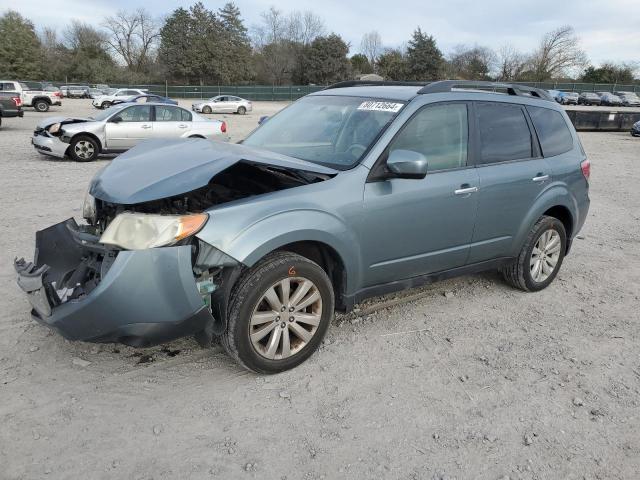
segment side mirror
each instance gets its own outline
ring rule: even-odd
[[[409,150],[393,150],[389,155],[387,161],[387,168],[393,173],[395,178],[417,179],[421,179],[425,177],[427,173],[427,158],[421,153]]]
[[[115,116],[110,119],[111,124],[112,123],[120,123],[122,120],[122,118],[118,115]]]
[[[258,125],[261,125],[266,122],[269,118],[269,116],[261,116],[258,121]]]

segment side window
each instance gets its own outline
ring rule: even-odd
[[[570,131],[562,115],[558,112],[547,108],[526,106],[539,138],[544,157],[556,156],[569,151],[573,148],[573,139]]]
[[[192,121],[192,116],[191,112],[188,111],[183,109],[179,109],[181,113],[181,120],[184,121],[188,122]]]
[[[466,104],[460,103],[428,106],[417,113],[404,127],[397,137],[393,140],[389,151],[401,149],[414,151],[422,154],[427,158],[429,171],[451,169],[465,166],[467,162],[468,138],[468,116]]]
[[[480,156],[479,163],[484,164],[530,158],[532,157],[532,142],[531,133],[522,108],[518,105],[500,103],[478,102],[476,106],[480,137]]]
[[[150,121],[151,115],[151,107],[144,105],[136,105],[124,109],[117,115],[121,118],[123,122],[146,122]]]
[[[156,121],[160,122],[163,121],[181,121],[181,112],[178,108],[171,106],[155,106],[156,117]]]

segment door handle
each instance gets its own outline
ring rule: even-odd
[[[187,125],[183,124],[182,124],[178,126],[179,128],[183,129],[188,127]]]
[[[537,182],[543,182],[549,179],[550,177],[548,174],[546,175],[539,173],[537,176],[532,178],[532,181]]]
[[[467,187],[463,185],[464,188],[462,188],[454,190],[454,194],[457,195],[465,195],[477,192],[478,191],[478,187]]]
[[[141,128],[146,129],[152,128],[151,125],[142,125]]]

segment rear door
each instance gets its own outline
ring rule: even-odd
[[[543,158],[528,115],[523,105],[497,102],[474,102],[478,143],[477,168],[479,177],[478,214],[468,263],[475,263],[496,258],[510,256],[512,252],[513,240],[536,199],[551,181],[551,170],[547,160]]]
[[[170,105],[155,105],[155,119],[153,123],[153,138],[179,138],[185,136],[190,130],[192,121],[185,121],[185,119],[191,119],[191,113],[178,107]]]
[[[107,149],[114,150],[127,149],[132,147],[140,141],[152,137],[152,132],[153,126],[151,120],[152,106],[142,104],[123,108],[120,112],[111,117],[107,122],[105,126],[105,130],[107,145]],[[117,116],[121,120],[115,121]]]

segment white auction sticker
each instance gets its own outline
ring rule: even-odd
[[[366,101],[361,103],[357,110],[374,111],[380,111],[397,113],[401,109],[404,104],[400,103],[389,102],[379,101]]]

